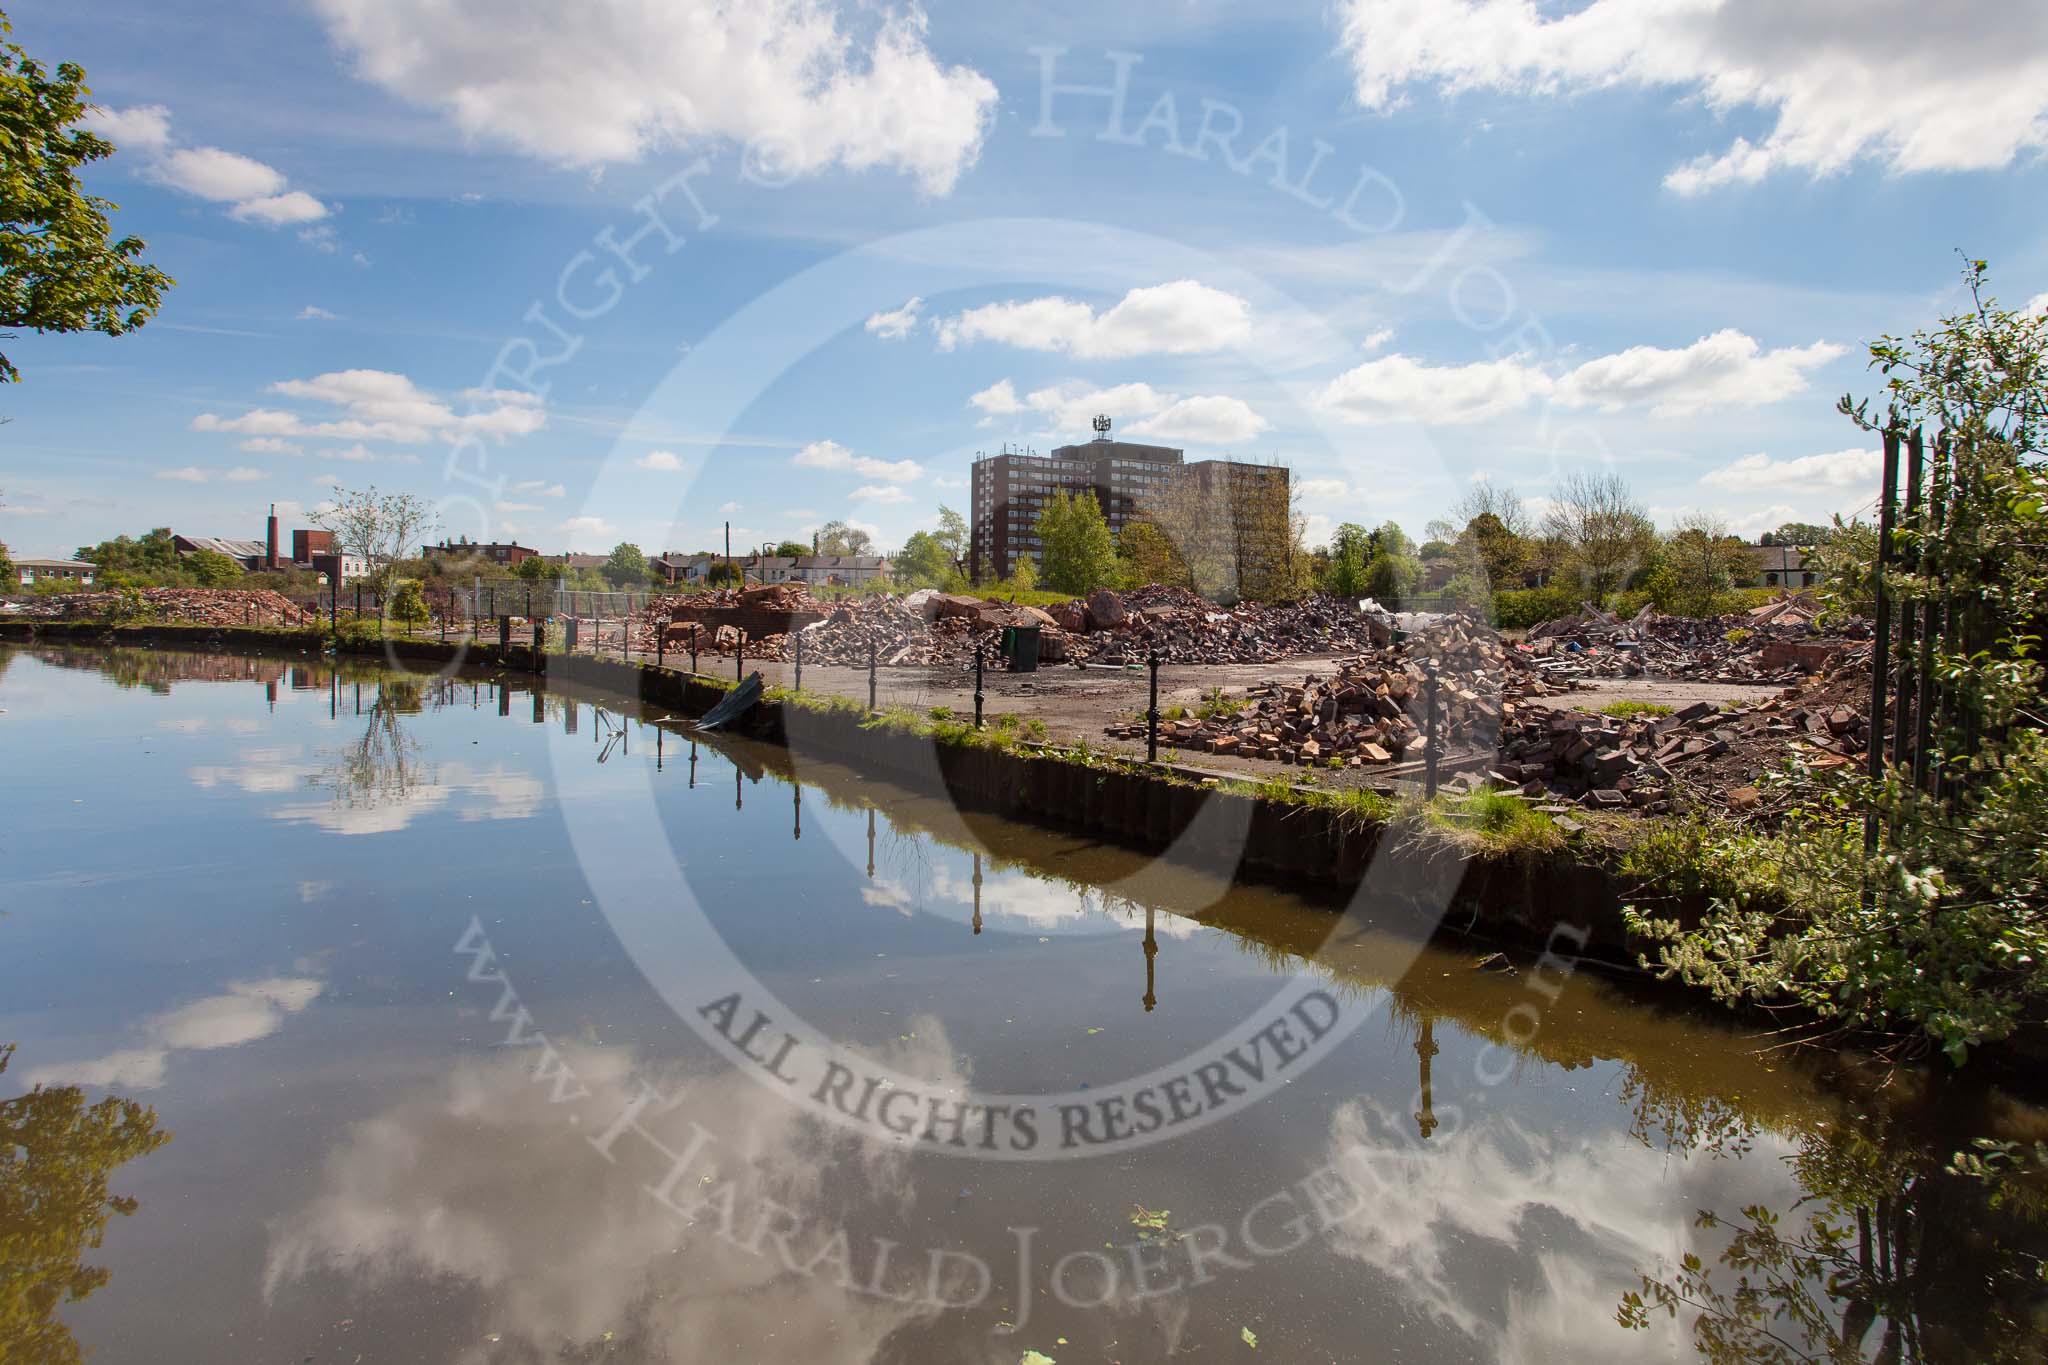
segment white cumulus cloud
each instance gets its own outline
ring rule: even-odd
[[[1345,0],[1339,11],[1342,47],[1353,68],[1357,99],[1369,110],[1393,109],[1408,86],[1431,85],[1449,94],[1482,89],[1546,97],[1620,86],[1669,91],[1677,99],[1696,99],[1717,113],[1760,110],[1772,121],[1757,143],[1741,137],[1670,170],[1664,183],[1683,195],[1754,181],[1781,169],[1826,176],[1867,160],[1896,173],[1996,169],[2048,144],[2048,7],[1997,0],[1963,0],[1933,5],[1913,0],[1798,5],[1769,0],[1598,0],[1568,11],[1521,0]]]
[[[1700,476],[1701,485],[1732,491],[1806,492],[1875,491],[1882,473],[1882,454],[1874,450],[1855,448],[1788,459],[1776,459],[1762,452],[1745,456]]]
[[[158,480],[182,482],[196,484],[208,482],[211,477],[210,472],[194,466],[154,470],[153,477]]]
[[[1829,342],[1763,351],[1756,339],[1728,328],[1677,350],[1641,345],[1585,363],[1566,375],[1557,387],[1557,399],[1566,406],[1595,406],[1612,411],[1630,404],[1648,403],[1656,416],[1684,415],[1712,406],[1755,405],[1777,401],[1807,389],[1809,372],[1841,356],[1845,348]]]
[[[668,450],[655,450],[635,460],[635,466],[642,469],[665,472],[680,472],[684,466],[678,456]]]
[[[236,220],[271,227],[318,222],[329,214],[329,207],[307,192],[289,189],[286,175],[262,161],[217,147],[172,147],[169,110],[155,104],[118,110],[95,106],[81,120],[82,127],[107,137],[118,149],[125,146],[147,157],[147,176],[196,197],[229,205],[228,215]]]
[[[969,405],[978,409],[989,416],[1010,415],[1024,410],[1023,403],[1018,399],[1012,380],[1005,378],[970,396]]]
[[[849,494],[850,500],[871,503],[878,505],[897,505],[906,503],[911,500],[909,493],[899,486],[894,485],[878,484],[858,487]]]
[[[1357,422],[1409,420],[1430,426],[1478,422],[1524,409],[1531,401],[1548,398],[1565,407],[1590,407],[1608,411],[1644,406],[1656,417],[1686,416],[1709,408],[1766,405],[1807,390],[1811,372],[1844,354],[1841,346],[1827,342],[1765,350],[1753,337],[1728,328],[1679,349],[1640,345],[1587,361],[1556,377],[1520,356],[1460,365],[1437,365],[1400,353],[1368,361],[1338,376],[1315,395],[1315,406],[1338,418]]]
[[[127,150],[158,155],[167,148],[169,141],[169,110],[160,104],[117,110],[101,107],[91,108],[81,120],[81,126],[113,143],[117,151]]]
[[[361,77],[409,101],[445,112],[466,135],[554,162],[587,167],[634,161],[665,148],[747,144],[749,160],[774,177],[885,167],[911,174],[926,193],[945,194],[977,156],[998,95],[994,84],[970,67],[942,65],[927,48],[922,12],[879,10],[826,0],[763,0],[741,5],[711,0],[588,0],[576,5],[503,6],[491,0],[316,0],[316,7]]]
[[[1548,392],[1552,381],[1539,369],[1513,358],[1462,365],[1434,366],[1400,353],[1363,363],[1332,380],[1313,400],[1319,409],[1343,420],[1361,422],[1409,420],[1428,425],[1449,425],[1481,421],[1523,408],[1532,399]]]
[[[465,390],[459,395],[470,407],[460,412],[446,399],[421,388],[405,375],[375,369],[328,372],[309,380],[288,380],[271,384],[270,392],[339,409],[338,414],[317,420],[279,409],[253,408],[234,418],[208,412],[193,418],[193,430],[232,432],[253,437],[307,437],[359,442],[373,440],[404,444],[421,444],[435,437],[453,442],[471,435],[501,440],[541,429],[546,423],[544,407],[533,395],[511,390]]]
[[[1164,440],[1180,440],[1213,445],[1226,445],[1250,440],[1269,428],[1271,424],[1242,400],[1226,396],[1194,396],[1178,400],[1159,413],[1131,424],[1124,429],[1127,435]]]
[[[865,321],[865,330],[887,340],[901,340],[908,336],[917,324],[923,304],[921,297],[913,297],[898,309],[875,313]]]
[[[1185,278],[1156,286],[1133,288],[1115,305],[1099,314],[1086,303],[1057,296],[984,305],[935,322],[940,348],[950,350],[964,343],[986,340],[1023,349],[1066,352],[1082,358],[1117,358],[1153,354],[1190,354],[1217,350],[1244,341],[1250,334],[1250,306],[1244,298]]]
[[[912,482],[924,475],[924,468],[915,460],[888,461],[857,455],[832,440],[813,441],[798,451],[792,460],[797,466],[824,470],[853,472],[867,478],[894,483]]]

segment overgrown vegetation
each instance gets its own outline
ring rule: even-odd
[[[1717,897],[1705,921],[1693,928],[1644,916],[1637,926],[1656,940],[1660,969],[1730,1000],[1796,1008],[1845,1028],[1886,1032],[1913,1046],[1934,1046],[1960,1065],[1974,1048],[2048,1016],[2048,753],[2038,633],[2048,613],[2048,479],[2040,443],[2048,408],[2048,320],[1999,308],[1986,294],[1982,261],[1964,272],[1973,307],[1907,339],[1885,338],[1871,348],[1873,364],[1885,377],[1887,414],[1845,397],[1841,409],[1864,429],[1920,424],[1950,442],[1953,476],[1940,491],[1945,520],[1932,521],[1933,497],[1901,515],[1885,584],[1901,612],[1934,603],[1954,625],[1931,649],[1940,715],[1932,730],[1924,775],[1888,764],[1875,780],[1841,769],[1796,778],[1781,906],[1763,907],[1736,896]],[[1876,543],[1842,535],[1830,547],[1843,568],[1830,590],[1854,592],[1875,579]],[[1865,851],[1866,817],[1876,846]]]

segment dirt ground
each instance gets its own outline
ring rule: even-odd
[[[984,715],[1010,714],[1044,724],[1047,739],[1068,743],[1083,742],[1103,751],[1143,757],[1143,744],[1107,739],[1105,726],[1141,717],[1149,702],[1146,670],[1057,665],[1021,675],[991,670],[983,675]],[[1195,707],[1214,687],[1239,697],[1250,687],[1277,681],[1298,683],[1310,675],[1329,675],[1338,661],[1332,656],[1306,656],[1276,664],[1162,665],[1160,672],[1160,708]],[[1774,694],[1778,686],[1681,681],[1592,679],[1582,683],[1580,690],[1535,700],[1537,704],[1594,710],[1619,699],[1683,706],[1699,700],[1749,702]],[[971,668],[882,668],[877,675],[877,705],[925,711],[944,706],[963,719],[973,714],[974,679]],[[1200,752],[1180,754],[1163,745],[1161,757],[1194,772],[1259,779],[1305,772],[1293,765]],[[1315,771],[1318,783],[1327,787],[1396,785],[1419,778],[1419,763],[1386,767]],[[805,665],[803,690],[866,699],[869,679],[865,669]],[[746,661],[747,672],[759,671],[770,686],[790,687],[794,671],[791,663]],[[699,669],[708,675],[731,674],[733,659],[705,655]],[[1443,772],[1482,763],[1489,755],[1474,753],[1448,759]]]

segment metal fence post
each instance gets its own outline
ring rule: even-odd
[[[499,645],[501,652],[509,649],[511,641],[511,619],[509,615],[498,616],[499,626]]]
[[[338,586],[330,588],[330,633],[338,633]]]
[[[871,640],[869,654],[868,677],[869,687],[868,691],[869,707],[871,712],[876,709],[877,693],[877,671],[878,653],[876,644]]]
[[[533,651],[536,657],[535,662],[538,663],[540,655],[545,651],[545,622],[535,620],[532,624],[533,646]]]
[[[1882,479],[1877,547],[1874,565],[1872,683],[1866,742],[1868,778],[1874,783],[1884,776],[1887,689],[1889,681],[1891,625],[1886,570],[1891,558],[1897,496],[1901,434],[1895,423],[1888,424],[1883,434]],[[1864,843],[1866,854],[1875,854],[1879,841],[1878,817],[1874,804],[1865,816]]]
[[[656,628],[657,658],[657,669],[665,667],[665,647],[666,621]]]
[[[694,676],[698,671],[698,652],[699,646],[698,639],[700,631],[693,626],[690,641],[691,663],[691,671]]]
[[[736,643],[736,667],[735,676],[737,682],[744,679],[744,656],[745,630],[740,628],[737,632],[738,637]]]
[[[1438,673],[1433,665],[1426,676],[1425,780],[1425,799],[1434,799],[1438,790],[1439,738],[1438,731]]]
[[[1158,694],[1160,659],[1159,651],[1155,647],[1148,655],[1150,681],[1148,718],[1148,762],[1156,762],[1158,755],[1158,729],[1160,717]]]
[[[983,725],[984,701],[983,681],[985,644],[978,638],[975,648],[974,727],[979,730]]]
[[[803,651],[803,633],[799,630],[794,637],[794,671],[793,690],[800,691],[802,683]]]
[[[363,613],[363,603],[362,598],[363,590],[361,582],[356,585],[355,602],[355,614],[359,622]]]

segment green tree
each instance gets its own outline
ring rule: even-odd
[[[108,1182],[115,1168],[160,1148],[171,1136],[158,1128],[154,1111],[133,1101],[109,1096],[88,1107],[77,1086],[38,1087],[0,1104],[0,1359],[74,1365],[84,1354],[56,1314],[62,1304],[82,1301],[108,1282],[109,1270],[82,1264],[85,1253],[100,1247],[111,1216],[133,1214],[138,1201],[111,1193]],[[0,1073],[4,1073],[15,1048],[0,1044]]]
[[[830,555],[867,555],[872,553],[872,540],[869,533],[842,520],[835,519],[824,524],[818,531],[818,553]]]
[[[388,601],[388,611],[392,618],[406,625],[409,630],[430,619],[430,612],[424,596],[421,581],[415,578],[407,578],[398,581]]]
[[[809,544],[792,540],[786,540],[779,543],[774,550],[775,557],[796,558],[812,555],[812,550]]]
[[[1123,581],[1127,586],[1138,587],[1152,584],[1192,587],[1192,576],[1188,565],[1177,544],[1156,525],[1148,521],[1136,521],[1127,524],[1117,542],[1117,553],[1124,566]]]
[[[743,572],[734,560],[720,559],[711,564],[707,570],[705,578],[707,586],[716,587],[721,585],[738,586],[743,582]]]
[[[1089,491],[1077,494],[1055,491],[1036,521],[1043,581],[1051,590],[1081,595],[1114,582],[1117,571],[1115,544],[1097,498]]]
[[[1728,998],[1791,1005],[1849,1027],[1894,1032],[1941,1049],[1959,1065],[1979,1043],[2004,1038],[2048,1012],[2048,744],[2040,702],[2045,676],[2037,653],[2048,593],[2048,318],[2000,309],[1984,295],[1984,265],[1974,261],[1964,273],[1974,306],[1906,339],[1885,337],[1870,350],[1886,381],[1887,416],[1873,418],[1868,403],[1845,398],[1840,409],[1862,428],[1921,423],[1939,433],[1949,457],[1936,465],[1936,497],[1900,513],[1884,584],[1900,618],[1931,604],[1951,619],[1930,648],[1938,699],[1922,783],[1913,769],[1884,762],[1874,780],[1839,769],[1810,775],[1796,785],[1782,907],[1720,900],[1696,927],[1638,920],[1663,941],[1661,965]],[[1875,536],[1859,566],[1845,554],[1841,569],[1851,584],[1877,571]]]
[[[971,542],[969,527],[965,517],[942,503],[938,510],[938,525],[934,534],[949,559],[949,566],[956,576],[966,577],[968,569],[968,558]]]
[[[1020,556],[1014,563],[1010,577],[1010,586],[1013,594],[1027,594],[1037,590],[1038,574],[1033,561],[1027,556]]]
[[[145,324],[160,306],[164,291],[175,283],[167,274],[140,259],[147,245],[134,235],[113,239],[108,214],[119,206],[85,193],[78,179],[79,168],[113,154],[114,148],[106,139],[74,127],[87,111],[83,69],[72,63],[59,63],[53,75],[11,41],[0,45],[0,327],[59,333],[98,332],[115,337]],[[19,371],[9,358],[0,354],[0,383],[19,380]],[[12,32],[4,13],[0,13],[0,33]]]
[[[1494,512],[1480,512],[1468,521],[1452,551],[1464,561],[1462,569],[1481,575],[1494,591],[1520,587],[1528,565],[1530,548],[1524,537],[1512,530]]]
[[[1338,527],[1329,547],[1329,564],[1324,585],[1327,591],[1337,597],[1355,599],[1368,595],[1367,576],[1372,547],[1371,533],[1363,526],[1353,523],[1343,523]]]
[[[1414,595],[1423,577],[1423,566],[1419,560],[1407,554],[1384,553],[1373,557],[1368,566],[1366,577],[1366,594],[1390,609],[1398,609],[1406,599]]]
[[[1674,595],[1671,607],[1688,616],[1716,615],[1721,601],[1749,560],[1749,550],[1739,539],[1730,535],[1724,523],[1709,514],[1695,511],[1680,518],[1662,549],[1662,561],[1671,573]]]
[[[892,561],[892,575],[898,584],[907,588],[938,587],[948,581],[954,572],[952,558],[938,536],[929,531],[918,531],[909,536]]]
[[[1655,526],[1620,475],[1573,473],[1560,482],[1545,520],[1546,531],[1569,547],[1584,588],[1597,600],[1619,589],[1656,543]]]
[[[1764,546],[1814,547],[1827,544],[1834,534],[1832,528],[1808,523],[1790,522],[1762,535],[1758,542]]]
[[[396,573],[398,563],[412,555],[438,522],[438,515],[427,501],[413,494],[380,494],[374,485],[359,491],[334,487],[331,505],[312,514],[315,524],[334,531],[339,550],[354,554],[370,566],[366,580],[380,591]]]
[[[190,557],[186,565],[192,577],[203,587],[218,588],[231,586],[243,577],[244,571],[240,562],[221,552],[212,550],[201,550]]]
[[[544,583],[551,582],[557,577],[558,567],[545,558],[536,554],[521,561],[513,568],[512,575],[516,578],[533,583]]]
[[[600,572],[615,589],[643,586],[648,580],[648,566],[646,557],[637,545],[623,542],[615,545]]]
[[[122,573],[137,575],[175,575],[180,567],[170,528],[158,527],[139,538],[122,535],[91,546],[81,546],[74,553],[74,558],[94,563],[103,574]]]

